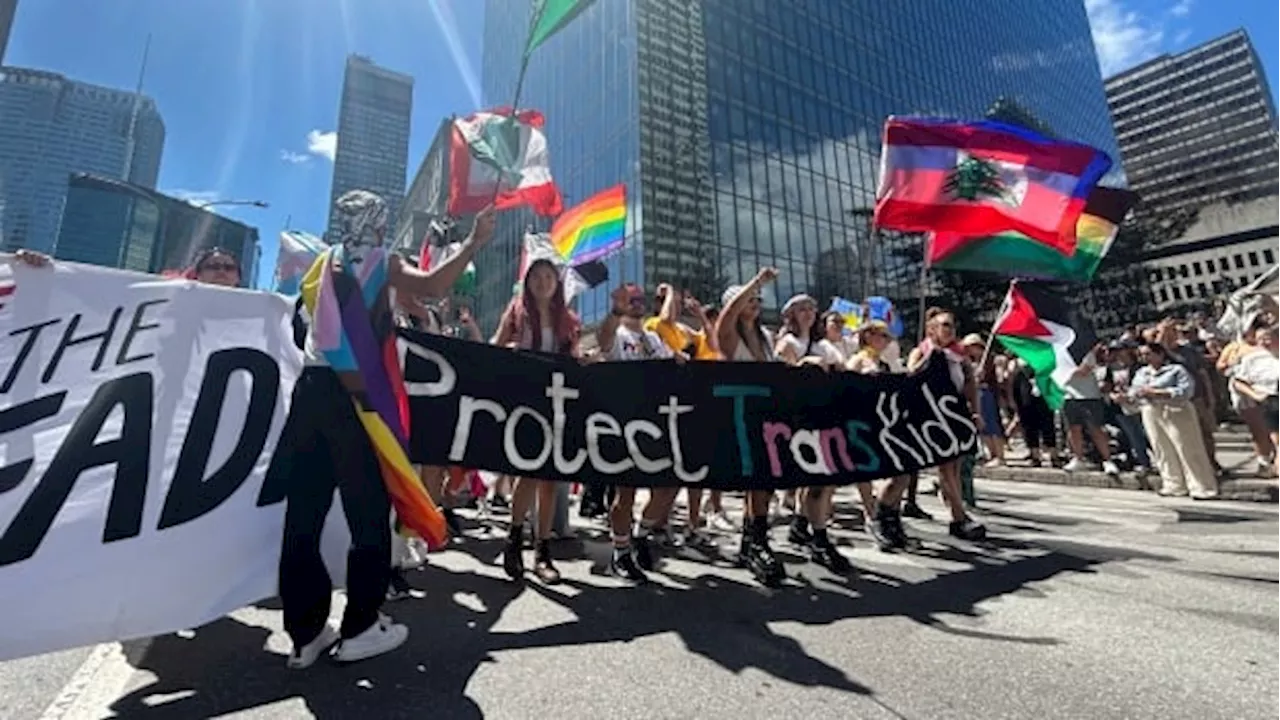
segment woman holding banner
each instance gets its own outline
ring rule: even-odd
[[[785,327],[775,347],[776,354],[792,366],[808,366],[821,368],[826,371],[843,369],[844,362],[840,351],[824,337],[825,333],[820,324],[815,301],[810,295],[801,293],[790,298],[781,309]],[[839,573],[849,572],[851,564],[830,541],[826,528],[835,489],[834,485],[827,486],[800,488],[797,493],[797,509],[788,534],[789,541],[798,546],[807,548],[812,561]],[[858,487],[865,505],[873,500],[869,486],[859,482]]]
[[[863,499],[867,520],[866,529],[881,551],[890,551],[907,547],[910,541],[903,527],[900,508],[903,497],[911,482],[912,475],[900,475],[892,478],[881,490],[879,500],[875,498],[870,483],[860,483],[858,487]],[[868,375],[891,374],[893,369],[883,356],[892,342],[887,323],[872,319],[860,324],[856,330],[859,349],[848,361],[845,367],[847,371]]]
[[[538,259],[531,263],[522,279],[520,295],[513,298],[502,318],[491,344],[577,357],[580,321],[566,305],[562,276],[554,264],[548,259]],[[535,575],[545,584],[559,583],[560,574],[553,564],[550,543],[555,512],[556,482],[521,477],[516,479],[511,500],[511,524],[503,555],[503,567],[508,576],[517,581],[524,575],[523,543],[524,521],[536,502],[537,513],[535,555]]]
[[[732,286],[725,290],[722,297],[722,309],[716,325],[716,334],[721,352],[726,360],[733,362],[772,362],[777,360],[772,337],[763,326],[760,315],[760,290],[777,278],[778,272],[775,268],[762,268],[750,282],[743,286]],[[739,560],[746,565],[761,584],[772,587],[779,585],[785,576],[785,570],[769,545],[769,506],[773,491],[748,491],[746,497]]]
[[[955,386],[968,400],[973,420],[980,433],[982,429],[982,416],[975,411],[979,406],[973,369],[957,337],[955,315],[948,310],[932,306],[926,313],[926,339],[912,351],[908,359],[908,372],[914,373],[924,368],[934,353],[940,353],[945,361],[951,379]],[[954,459],[938,465],[939,486],[952,517],[949,529],[951,535],[960,539],[979,540],[986,537],[986,528],[968,516],[961,491],[960,466],[962,459]]]

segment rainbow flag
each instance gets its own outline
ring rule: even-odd
[[[312,341],[334,371],[355,373],[360,376],[366,392],[367,404],[352,398],[356,413],[373,447],[387,491],[400,522],[422,538],[431,549],[438,549],[447,542],[448,533],[443,514],[428,494],[407,456],[409,429],[408,399],[404,386],[394,332],[379,338],[369,315],[378,307],[387,284],[388,255],[383,247],[371,252],[357,269],[343,259],[343,246],[335,246],[322,252],[302,279],[300,293],[312,323]],[[334,261],[342,263],[359,287],[340,298],[333,271]]]
[[[626,185],[620,184],[601,192],[563,213],[554,223],[550,235],[552,243],[560,257],[572,266],[597,260],[621,248],[624,242],[626,219]]]
[[[928,242],[927,259],[929,266],[940,269],[993,273],[1022,278],[1087,282],[1094,276],[1118,233],[1120,224],[1139,198],[1129,190],[1097,187],[1090,194],[1084,210],[1077,221],[1075,231],[1075,252],[1070,256],[1018,232],[1006,232],[984,237],[968,237],[954,233],[935,233]]]

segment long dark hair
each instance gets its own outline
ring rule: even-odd
[[[811,353],[815,344],[825,338],[825,329],[823,326],[823,316],[815,313],[813,321],[808,329],[807,336],[807,342],[804,355],[807,356]],[[796,314],[793,308],[784,319],[786,331],[799,339],[799,328],[796,324],[795,320]]]
[[[550,314],[554,321],[553,335],[557,352],[568,355],[573,351],[580,322],[574,312],[568,308],[565,301],[563,280],[553,263],[542,258],[531,263],[524,276],[522,292],[518,298],[513,298],[516,339],[520,341],[524,327],[530,328],[531,340],[536,350],[540,348],[542,334],[541,315],[538,310],[536,298],[532,294],[528,279],[535,268],[544,265],[552,270],[556,278],[556,287],[550,299]]]

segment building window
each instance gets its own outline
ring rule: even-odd
[[[1169,294],[1167,288],[1160,288],[1159,293],[1159,303],[1167,303],[1169,300]]]
[[[1270,265],[1275,264],[1275,254],[1273,250],[1268,248],[1263,250],[1263,257],[1265,264]]]
[[[1174,301],[1182,301],[1182,293],[1180,288],[1175,285],[1172,289],[1172,296]]]
[[[1233,255],[1234,263],[1236,269],[1243,269],[1244,265],[1243,256],[1239,254]]]
[[[1252,251],[1248,253],[1249,267],[1257,267],[1259,264],[1258,255],[1256,251]]]
[[[1203,298],[1209,296],[1208,290],[1205,283],[1198,283],[1197,286],[1198,295]]]
[[[1198,277],[1203,274],[1203,270],[1201,262],[1197,261],[1193,263],[1193,271],[1194,275]]]

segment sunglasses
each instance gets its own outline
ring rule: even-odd
[[[935,322],[935,326],[939,327],[948,328],[954,328],[954,323],[950,322]]]
[[[214,262],[207,263],[198,268],[199,272],[211,271],[212,272],[238,272],[240,268],[236,264],[228,262]]]

